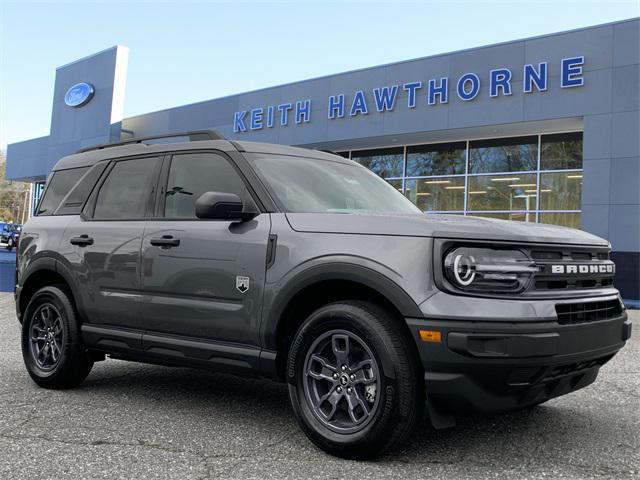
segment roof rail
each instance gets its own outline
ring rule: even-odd
[[[210,129],[208,130],[203,130],[165,134],[128,139],[110,143],[101,144],[80,149],[74,153],[80,153],[108,148],[133,144],[141,144],[145,145],[165,143],[175,143],[168,141],[161,141],[164,140],[176,139],[175,142],[219,140],[226,138],[215,130]]]

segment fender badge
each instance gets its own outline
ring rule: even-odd
[[[236,289],[241,293],[246,293],[249,289],[250,278],[246,276],[236,276]]]

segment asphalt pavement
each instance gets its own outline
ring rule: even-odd
[[[97,363],[87,380],[78,388],[67,391],[50,391],[38,388],[29,378],[23,366],[19,344],[19,327],[15,317],[11,294],[0,294],[0,478],[7,479],[222,479],[383,478],[555,479],[560,478],[640,478],[640,312],[633,311],[635,335],[622,352],[603,368],[595,385],[530,410],[494,416],[474,416],[460,420],[455,428],[435,432],[425,417],[411,441],[401,451],[372,462],[347,461],[328,456],[314,447],[298,429],[290,409],[286,386],[265,380],[250,380],[189,369],[160,367],[113,360]]]

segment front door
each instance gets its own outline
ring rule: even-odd
[[[270,230],[270,215],[264,213],[247,222],[196,219],[195,202],[199,196],[208,191],[235,193],[243,200],[246,209],[255,209],[255,205],[240,174],[230,159],[220,152],[193,152],[174,155],[166,159],[161,178],[156,217],[146,224],[142,244],[142,319],[146,331],[173,336],[180,336],[207,341],[218,340],[257,347],[265,272],[267,244]]]

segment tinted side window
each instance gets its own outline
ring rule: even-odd
[[[495,139],[471,141],[469,145],[469,164],[468,169],[470,173],[510,172],[535,170],[537,167],[538,145],[538,139],[535,135],[526,137],[518,137]]]
[[[155,179],[155,170],[158,163],[158,157],[149,157],[117,162],[109,173],[98,193],[93,218],[102,220],[125,219],[134,219],[143,218],[146,213],[147,206]]]
[[[78,168],[56,171],[49,180],[48,186],[37,210],[37,215],[52,215],[61,201],[69,192],[80,178],[88,171],[89,167]]]
[[[175,154],[172,158],[169,171],[165,196],[165,217],[174,218],[195,218],[195,201],[205,192],[212,191],[237,194],[244,202],[249,201],[245,185],[239,174],[226,158],[214,153]]]
[[[94,187],[96,183],[107,166],[107,162],[103,162],[93,166],[80,180],[66,197],[63,202],[63,203],[55,212],[56,215],[73,215],[80,214],[83,206]]]

